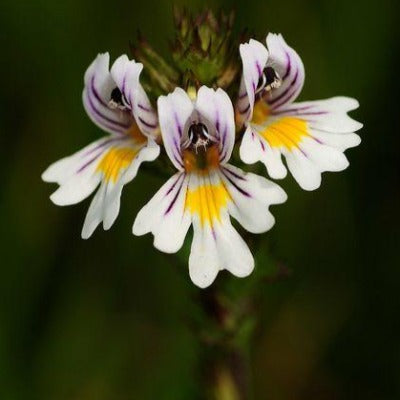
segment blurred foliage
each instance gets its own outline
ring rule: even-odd
[[[138,28],[168,61],[171,57],[167,41],[172,39],[173,13],[170,1],[147,2],[141,1],[68,0],[0,1],[1,82],[0,131],[1,170],[0,209],[1,220],[0,399],[80,400],[179,399],[197,398],[199,391],[197,360],[201,351],[186,322],[197,310],[195,299],[199,291],[190,283],[186,268],[177,268],[176,258],[153,250],[151,237],[133,238],[130,232],[135,214],[163,182],[144,171],[124,190],[121,214],[110,232],[97,231],[89,241],[80,240],[80,231],[89,202],[66,208],[54,207],[47,198],[53,188],[39,180],[46,165],[78,149],[102,134],[85,115],[80,101],[84,71],[98,52],[109,50],[113,58],[129,50],[129,42],[135,39]],[[257,256],[257,269],[268,274],[270,253],[292,272],[290,279],[267,280],[256,306],[263,318],[257,330],[257,343],[252,360],[257,400],[314,399],[396,399],[400,398],[399,258],[398,243],[399,176],[398,164],[399,132],[398,103],[399,82],[397,78],[399,26],[394,1],[367,2],[359,0],[350,1],[224,1],[206,2],[226,12],[236,9],[235,35],[247,28],[261,37],[269,31],[282,33],[303,57],[307,73],[302,99],[318,99],[342,94],[357,97],[362,107],[352,114],[364,124],[361,147],[347,151],[352,166],[342,174],[325,174],[321,190],[309,193],[300,190],[289,177],[282,184],[289,194],[288,203],[274,208],[277,226],[262,238],[263,248]],[[201,9],[205,1],[175,1],[191,10]],[[251,280],[238,280],[234,285],[251,284]]]

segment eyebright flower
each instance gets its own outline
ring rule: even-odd
[[[169,179],[142,210],[138,214],[133,226],[133,233],[138,236],[151,232],[154,236],[154,246],[160,250],[169,253],[177,252],[182,246],[190,225],[193,225],[194,234],[189,261],[189,271],[192,281],[200,287],[206,287],[213,282],[219,270],[225,269],[240,278],[249,275],[254,267],[254,260],[248,246],[231,224],[230,216],[234,217],[248,232],[259,233],[269,230],[274,225],[274,218],[268,209],[270,205],[285,202],[286,193],[276,184],[264,178],[251,173],[246,173],[228,163],[235,143],[235,128],[233,107],[230,98],[222,89],[214,90],[203,86],[198,90],[196,99],[191,99],[185,91],[179,88],[166,96],[160,96],[158,100],[158,111],[163,142],[167,153],[178,172]]]
[[[349,165],[343,151],[359,144],[361,138],[355,133],[363,125],[347,116],[348,112],[358,107],[357,100],[346,97],[337,97],[319,101],[295,103],[304,83],[304,66],[298,54],[288,46],[281,35],[268,34],[265,45],[253,39],[239,46],[232,36],[232,15],[215,18],[213,12],[207,11],[194,18],[185,12],[175,12],[175,38],[171,54],[172,63],[167,61],[140,35],[138,46],[130,46],[137,63],[124,55],[116,60],[110,70],[108,53],[98,55],[86,72],[84,80],[83,103],[90,120],[108,134],[75,154],[51,165],[42,175],[43,180],[58,183],[59,187],[50,197],[55,204],[66,205],[77,203],[89,196],[99,186],[89,208],[82,231],[82,238],[88,238],[100,223],[108,230],[118,216],[123,186],[134,179],[142,161],[154,161],[160,154],[160,145],[164,147],[163,157],[168,158],[177,171],[138,213],[133,225],[134,235],[154,234],[154,247],[166,253],[175,253],[182,247],[189,229],[193,225],[193,237],[189,259],[189,274],[194,284],[203,288],[211,285],[220,270],[227,270],[239,278],[249,275],[254,267],[254,259],[247,244],[232,225],[231,216],[249,233],[267,232],[276,222],[268,207],[285,202],[287,195],[278,185],[261,176],[243,171],[229,163],[237,139],[241,139],[239,153],[243,163],[252,164],[262,160],[271,178],[278,179],[285,177],[288,171],[282,161],[283,154],[288,168],[302,189],[311,190],[320,187],[322,171],[341,171]],[[238,97],[234,108],[228,94],[235,91],[240,64],[237,60],[238,46],[243,68]],[[144,64],[146,69],[142,79],[147,95],[139,81]]]
[[[108,134],[78,152],[51,165],[42,175],[43,181],[59,183],[59,188],[51,196],[51,200],[58,205],[68,205],[78,203],[90,195],[100,183],[100,186],[90,205],[82,231],[82,238],[88,238],[102,221],[105,230],[110,228],[119,213],[121,192],[124,185],[133,180],[142,162],[156,160],[160,150],[156,140],[159,135],[158,118],[138,80],[143,67],[142,64],[130,61],[126,55],[119,57],[109,72],[109,53],[99,54],[87,70],[84,78],[83,103],[88,116],[95,124]]]
[[[305,76],[303,64],[298,54],[288,46],[281,35],[269,34],[266,39],[267,48],[255,39],[239,46],[243,67],[243,74],[236,108],[237,120],[246,127],[240,148],[240,156],[243,162],[250,164],[260,161],[264,163],[271,178],[280,179],[286,177],[287,171],[280,157],[285,157],[288,168],[299,185],[306,190],[314,190],[321,185],[321,173],[325,171],[342,171],[350,164],[343,153],[348,148],[356,146],[360,143],[360,138],[355,132],[361,128],[362,124],[348,117],[347,112],[358,108],[358,101],[348,97],[335,97],[327,100],[293,103],[301,91]]]

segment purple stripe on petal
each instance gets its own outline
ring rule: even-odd
[[[122,88],[122,92],[125,96],[126,97],[125,93],[126,91],[126,73],[123,78]]]
[[[100,157],[99,156],[104,152],[102,151],[101,151],[93,157],[88,161],[81,166],[76,172],[78,174],[82,172],[90,165],[96,160]]]
[[[284,104],[286,100],[277,105],[275,103],[279,101],[283,98],[286,97],[289,92],[292,91],[293,87],[296,83],[298,78],[298,71],[297,69],[295,75],[293,79],[286,89],[278,96],[272,100],[268,102],[270,105],[274,105],[275,108],[279,106],[280,105]],[[290,98],[293,93],[291,93],[288,97]]]
[[[247,96],[247,91],[242,92],[244,93],[239,93],[239,100],[240,100]]]
[[[141,110],[148,112],[151,112],[152,114],[153,110],[152,109],[143,105],[139,103],[138,106]]]
[[[225,161],[226,155],[227,155],[226,152],[220,152],[220,161],[221,163]]]
[[[227,175],[223,169],[222,172],[226,178],[235,188],[237,190],[246,197],[247,197],[251,198],[252,196],[246,191],[241,188],[228,176]]]
[[[184,166],[182,162],[181,154],[180,149],[180,147],[176,141],[176,138],[173,138],[173,143],[174,147],[172,148],[173,156],[176,162],[182,167]]]
[[[175,181],[168,190],[165,195],[166,196],[168,196],[170,193],[174,188],[177,184],[183,175],[184,174],[180,174]]]
[[[307,106],[297,107],[281,109],[282,110],[277,110],[277,111],[273,113],[277,115],[279,114],[291,112],[296,113],[300,112],[303,113],[303,111],[306,111],[315,107],[315,105],[309,105]],[[296,104],[292,105],[295,106],[295,105]]]
[[[102,99],[97,90],[94,83],[95,83],[95,76],[93,75],[91,79],[91,81],[90,88],[93,93],[95,97],[99,102],[101,104],[105,107],[108,107],[108,104]]]
[[[285,98],[281,100],[278,104],[274,104],[273,106],[275,109],[280,107],[280,106],[284,105],[290,101],[290,99],[294,97],[299,86],[297,85],[294,89],[289,92]]]
[[[174,114],[174,118],[175,122],[180,138],[182,137],[182,130],[183,130],[181,125],[177,114],[175,112]]]
[[[109,123],[123,129],[125,131],[131,126],[115,120],[111,118],[106,115],[96,107],[89,93],[87,91],[87,95],[86,97],[94,114],[95,114],[100,118]]]
[[[173,151],[174,157],[177,162],[183,167],[183,165],[181,157],[182,157],[180,144],[178,144],[176,136],[175,138],[174,136],[173,141],[174,146]]]
[[[240,114],[244,114],[248,112],[250,108],[250,104],[249,102],[245,109],[241,110],[241,109],[238,110]]]
[[[175,196],[174,197],[170,203],[164,214],[165,217],[170,211],[171,211],[177,200],[181,190],[182,189],[184,180],[183,180],[180,185],[176,192]]]
[[[101,149],[110,143],[116,141],[121,141],[121,138],[119,137],[117,138],[110,138],[104,141],[93,148],[92,149],[88,149],[83,155],[83,157],[87,157],[88,156],[99,149]]]
[[[224,162],[227,156],[226,140],[227,134],[227,127],[225,127],[223,135],[222,140],[220,143],[220,158],[219,156],[220,162]]]
[[[311,136],[312,138],[313,139],[318,143],[322,145],[324,144],[324,142],[317,138],[313,136]]]
[[[174,158],[177,163],[183,168],[184,166],[181,160],[176,157],[178,156],[174,155]]]
[[[157,124],[154,124],[147,121],[140,117],[138,117],[139,121],[149,128],[151,129],[155,129],[157,126]]]
[[[298,148],[303,155],[307,158],[308,158],[308,156],[306,152],[300,147],[298,147]]]
[[[324,115],[330,113],[326,111],[317,111],[319,112],[315,111],[317,112],[310,112],[300,113],[300,115]]]
[[[230,170],[230,169],[225,167],[224,170],[225,171],[232,175],[235,178],[242,181],[246,181],[246,179],[245,178]]]
[[[265,151],[265,146],[264,142],[260,139],[259,138],[260,145],[262,149],[262,151],[266,152]]]
[[[258,61],[257,59],[256,63],[256,66],[259,78],[261,76],[263,72],[262,73],[262,69]]]
[[[288,52],[285,52],[287,60],[286,71],[285,75],[283,76],[282,80],[285,80],[289,75],[291,71],[291,61],[290,56]]]
[[[226,125],[222,136],[222,138],[223,146],[225,147],[226,140],[227,136],[227,133],[228,129]]]
[[[303,116],[324,115],[329,114],[329,112],[327,111],[313,111],[311,110],[317,106],[314,105],[310,105],[308,106],[298,107],[286,108],[274,111],[273,114],[276,115],[289,114]],[[311,111],[306,111],[309,110]]]
[[[103,114],[101,114],[93,104],[89,98],[87,98],[87,105],[89,109],[88,111],[89,111],[92,117],[96,120],[98,124],[102,125],[116,133],[120,134],[124,134],[128,127],[122,127],[118,126],[113,122],[107,122],[104,118]]]

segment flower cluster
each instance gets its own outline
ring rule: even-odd
[[[154,161],[159,155],[162,145],[176,171],[140,211],[133,224],[133,235],[153,234],[155,248],[167,253],[175,253],[182,247],[189,228],[193,226],[193,238],[189,260],[189,276],[197,286],[204,288],[212,283],[220,270],[226,269],[239,278],[249,275],[254,267],[254,259],[246,243],[231,224],[231,216],[245,229],[252,233],[266,233],[275,223],[268,206],[285,202],[287,197],[281,187],[264,177],[245,171],[229,163],[236,143],[238,142],[240,158],[246,165],[262,161],[271,179],[285,178],[288,169],[301,187],[307,191],[320,187],[322,171],[342,171],[349,165],[343,150],[359,145],[360,139],[355,132],[363,126],[346,114],[359,106],[357,100],[346,97],[336,97],[322,101],[295,102],[303,86],[305,74],[303,64],[298,54],[288,46],[282,36],[269,33],[265,45],[253,39],[240,45],[239,52],[242,64],[242,76],[233,103],[227,92],[214,83],[208,87],[201,82],[183,88],[177,87],[151,101],[141,83],[142,64],[122,55],[109,67],[109,53],[99,54],[87,70],[84,78],[83,105],[89,117],[106,135],[78,152],[51,165],[42,175],[44,181],[57,183],[60,187],[49,197],[57,205],[77,204],[98,189],[91,202],[82,230],[82,238],[89,238],[100,223],[109,230],[119,213],[122,187],[134,179],[142,162]]]

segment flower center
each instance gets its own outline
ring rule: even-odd
[[[272,67],[271,66],[267,66],[264,70],[262,75],[259,80],[256,91],[256,94],[260,93],[261,95],[265,92],[269,92],[273,89],[279,88],[281,85],[282,81],[279,75],[276,70]]]
[[[205,150],[198,153],[193,152],[188,148],[183,151],[183,155],[184,165],[186,172],[196,172],[202,174],[207,173],[211,169],[219,167],[219,153],[217,145],[212,145]]]
[[[187,146],[193,148],[197,154],[200,148],[204,153],[209,146],[213,144],[216,141],[215,138],[210,135],[207,128],[204,124],[200,123],[194,123],[189,127],[188,134],[188,141]]]
[[[201,122],[193,121],[190,125],[187,131],[187,139],[182,144],[184,163],[186,171],[191,171],[204,172],[219,165],[219,153],[217,144],[219,139],[211,134],[207,125]]]
[[[117,86],[112,91],[110,97],[109,103],[108,104],[111,109],[118,109],[123,110],[123,111],[127,109],[126,102],[126,100],[122,93]]]

